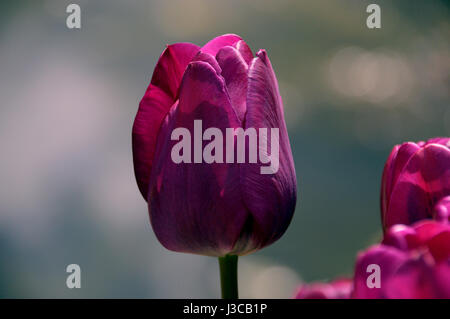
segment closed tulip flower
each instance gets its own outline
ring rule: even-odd
[[[410,142],[395,146],[392,151],[385,165],[382,178],[381,197],[382,224],[385,230],[394,224],[410,224],[422,219],[432,218],[437,202],[450,194],[450,138],[435,138],[424,142],[414,143]]]
[[[135,173],[139,188],[148,205],[151,224],[158,239],[164,247],[174,251],[214,256],[245,255],[275,242],[285,232],[292,218],[296,201],[296,179],[293,160],[283,113],[283,107],[275,75],[266,52],[262,49],[254,56],[247,44],[237,35],[228,34],[215,38],[202,47],[187,43],[179,43],[167,46],[156,65],[150,84],[139,106],[133,128],[133,156]],[[247,138],[240,150],[238,137],[243,135]],[[252,132],[261,133],[252,141]],[[255,150],[260,152],[259,157],[252,154]],[[261,149],[266,150],[267,154],[261,154]]]
[[[380,298],[411,299],[450,298],[450,224],[431,220],[422,220],[410,226],[402,225],[395,225],[386,232],[383,242],[370,248],[358,256],[355,268],[354,290],[352,298]],[[370,265],[379,265],[379,286],[368,286],[368,280],[375,284],[376,279],[368,278],[370,274],[366,271]]]

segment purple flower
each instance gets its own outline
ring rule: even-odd
[[[410,226],[402,225],[395,225],[386,232],[383,242],[370,248],[364,252],[360,253],[357,259],[355,270],[353,298],[362,298],[367,299],[378,298],[413,299],[422,298],[426,299],[433,298],[450,298],[450,224],[429,220],[422,220]],[[379,265],[380,287],[369,286],[367,282],[368,278],[371,274],[368,270],[369,265]]]
[[[297,293],[296,294],[295,299],[349,299],[351,294],[352,288],[353,283],[351,279],[342,278],[344,279],[338,279],[328,283],[317,282],[315,283],[301,285]]]
[[[292,155],[284,118],[282,101],[273,69],[265,51],[261,49],[254,58],[252,51],[238,35],[229,34],[215,38],[201,48],[189,43],[179,43],[167,46],[156,65],[151,82],[140,104],[133,128],[133,156],[136,179],[142,195],[148,202],[151,223],[158,240],[169,250],[215,256],[230,254],[243,255],[259,249],[272,243],[282,236],[290,223],[296,203],[296,179]],[[255,163],[226,162],[225,154],[216,162],[175,163],[170,156],[176,142],[170,135],[177,128],[185,128],[195,136],[194,120],[202,120],[203,130],[216,127],[225,134],[226,128],[256,128],[279,128],[279,168],[274,174],[261,174],[260,170],[265,164],[259,160]],[[269,152],[274,148],[269,137],[267,148]],[[249,155],[249,143],[245,143],[245,154]],[[203,141],[201,146],[205,147],[210,141]]]
[[[410,142],[395,146],[392,151],[385,165],[382,179],[381,198],[382,223],[385,230],[394,224],[410,224],[423,219],[432,218],[435,206],[439,200],[450,195],[450,138],[435,138],[424,142],[414,143]]]

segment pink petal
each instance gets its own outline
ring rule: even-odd
[[[241,122],[244,120],[246,110],[247,88],[248,76],[247,78],[248,66],[238,50],[230,46],[225,46],[217,52],[216,58],[221,68],[221,75],[224,77],[231,102]]]
[[[162,121],[175,101],[182,76],[187,65],[197,52],[199,47],[190,43],[179,43],[168,46],[162,53],[155,68],[151,82],[147,89],[145,94],[140,103],[133,127],[132,137],[134,170],[139,189],[145,200],[147,200],[148,192],[148,186],[156,144],[157,137]]]
[[[410,159],[420,148],[416,143],[408,142],[398,146],[394,147],[387,161],[383,172],[381,196],[382,214],[383,226],[387,227],[383,222],[387,219],[386,215],[388,211],[390,200],[392,192],[396,184],[398,178],[406,165]]]
[[[302,285],[296,295],[295,299],[348,299],[351,293],[353,284],[352,280],[348,279],[340,279],[327,283],[315,283]]]
[[[450,196],[447,196],[443,198],[434,206],[433,211],[433,217],[438,221],[445,223],[450,223]]]
[[[445,261],[450,260],[450,226],[447,229],[441,232],[432,238],[427,242],[428,247],[431,254],[437,262]]]
[[[416,230],[412,227],[406,225],[398,224],[391,227],[387,230],[383,239],[382,244],[390,246],[395,247],[401,250],[407,251],[420,245]]]
[[[202,52],[207,53],[215,57],[217,53],[222,47],[227,46],[232,46],[239,41],[243,39],[237,35],[233,34],[226,34],[221,36],[220,36],[213,39],[203,46],[201,49]]]
[[[221,75],[222,70],[220,66],[216,60],[215,57],[207,53],[201,52],[201,51],[197,53],[197,55],[193,58],[192,62],[199,61],[205,62],[211,65],[211,67],[213,67],[217,74]]]
[[[139,190],[147,202],[148,191],[148,187],[159,129],[162,122],[173,102],[172,98],[165,93],[162,89],[150,84],[143,98],[140,103],[138,111],[136,115],[132,131],[132,143],[134,170]]]
[[[417,259],[411,259],[406,262],[397,270],[395,274],[386,280],[384,292],[385,292],[387,298],[394,299],[428,299],[443,298],[440,292],[440,287],[439,278],[436,279],[434,265],[429,264],[423,256]]]
[[[444,197],[450,194],[450,150],[444,146],[436,144],[430,144],[425,146],[415,153],[408,162],[397,179],[390,198],[388,210],[385,219],[384,224],[388,227],[397,223],[410,224],[421,219],[432,217],[432,209],[439,199]]]
[[[289,225],[295,208],[296,198],[296,178],[294,164],[285,123],[281,98],[279,93],[277,81],[271,65],[265,51],[261,50],[251,64],[249,71],[249,78],[247,98],[247,111],[245,121],[245,128],[268,128],[267,136],[268,153],[271,153],[271,134],[269,128],[279,128],[279,170],[274,174],[261,174],[260,168],[267,165],[259,162],[254,164],[242,164],[241,175],[243,198],[247,207],[251,211],[257,227],[256,235],[254,240],[260,243],[261,247],[271,243],[280,237]]]
[[[427,142],[427,144],[433,144],[431,143],[438,144],[442,145],[448,148],[450,148],[450,138],[446,137],[434,137],[436,138],[429,139]]]
[[[168,45],[161,55],[155,68],[151,82],[155,86],[159,87],[175,100],[183,74],[188,64],[193,58],[199,50],[199,46],[189,43],[175,43],[177,44]]]
[[[377,245],[370,248],[366,251],[358,255],[355,267],[354,288],[352,297],[358,299],[378,299],[387,298],[386,288],[386,284],[390,278],[394,275],[401,265],[408,260],[408,254],[390,246]],[[380,288],[375,287],[369,288],[366,281],[373,272],[367,272],[368,268],[371,263],[380,266]]]
[[[234,46],[239,52],[248,65],[250,64],[254,57],[253,53],[250,48],[246,43],[245,41],[241,40],[234,44]]]

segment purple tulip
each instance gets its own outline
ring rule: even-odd
[[[343,278],[345,279],[338,279],[328,283],[320,283],[320,282],[302,285],[299,289],[294,299],[349,299],[352,289],[353,282],[349,279]]]
[[[450,195],[450,138],[435,138],[424,142],[414,143],[410,142],[395,146],[392,151],[385,165],[382,179],[381,196],[382,225],[385,230],[394,224],[410,224],[422,219],[432,218],[435,206],[440,199]]]
[[[411,299],[450,298],[450,224],[431,220],[422,220],[410,226],[402,225],[395,225],[386,232],[383,242],[370,248],[358,256],[355,269],[353,298],[362,298],[366,299],[379,298]],[[369,287],[367,280],[371,274],[368,270],[369,265],[379,265],[380,287]]]
[[[262,49],[254,56],[247,44],[237,35],[229,34],[215,38],[201,48],[189,43],[179,43],[167,46],[156,65],[151,82],[139,106],[133,128],[133,156],[136,179],[144,199],[148,201],[150,220],[157,238],[169,250],[214,256],[223,256],[227,254],[242,255],[257,250],[274,242],[286,231],[293,214],[296,201],[296,179],[293,160],[283,113],[283,107],[276,78],[266,52]],[[202,120],[203,130],[215,127],[225,133],[226,128],[279,128],[279,170],[273,174],[262,175],[259,170],[264,164],[259,160],[255,163],[227,163],[224,155],[223,162],[205,163],[175,163],[171,157],[171,151],[176,142],[170,137],[173,130],[180,127],[185,128],[194,136],[194,120]],[[246,142],[246,155],[250,146]],[[203,140],[202,148],[208,144]],[[268,151],[273,148],[269,142]]]

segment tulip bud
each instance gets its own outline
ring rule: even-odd
[[[438,201],[450,194],[450,138],[435,138],[424,142],[414,143],[410,142],[395,146],[392,151],[385,165],[383,173],[381,191],[381,211],[382,223],[385,230],[394,224],[411,224],[422,219],[432,218],[434,208]]]
[[[228,254],[241,255],[255,251],[274,242],[286,231],[293,214],[296,201],[296,179],[294,165],[284,118],[282,101],[273,69],[265,51],[261,49],[255,56],[245,42],[237,35],[228,34],[215,38],[201,48],[189,43],[180,43],[168,46],[161,56],[155,68],[151,82],[140,104],[133,128],[133,158],[136,178],[140,190],[148,204],[151,223],[156,236],[165,247],[174,251],[214,256],[223,256]],[[249,142],[250,136],[242,149],[247,162],[239,161],[237,144],[239,135],[252,131],[267,132],[266,136],[257,136],[258,144]],[[270,152],[278,162],[272,171],[268,163],[270,156],[252,157],[251,150]],[[227,130],[238,134],[226,135]],[[222,145],[228,149],[221,154]],[[215,153],[210,150],[213,141]],[[229,149],[230,140],[235,148]],[[219,135],[223,135],[223,140],[217,140]],[[269,131],[275,134],[271,140]],[[175,162],[172,156],[178,154]],[[261,174],[269,169],[269,174]]]

